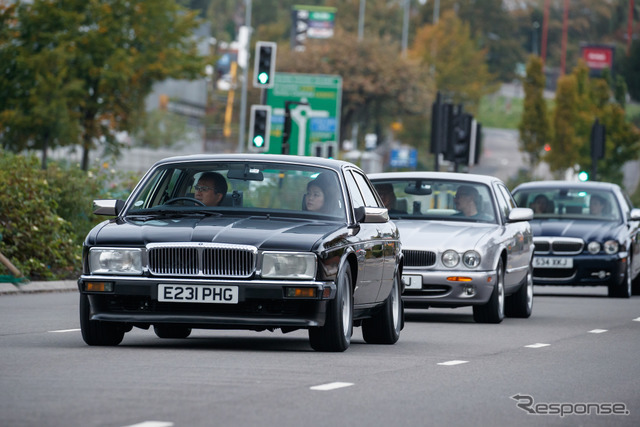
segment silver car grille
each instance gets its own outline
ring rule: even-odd
[[[404,266],[422,267],[426,267],[435,265],[436,261],[436,256],[435,252],[430,251],[412,250],[403,250],[404,258]]]
[[[576,255],[582,253],[584,246],[584,240],[577,238],[556,238],[534,237],[535,251],[536,254],[545,254],[568,255]]]
[[[173,276],[194,276],[244,278],[250,277],[255,272],[257,253],[257,248],[253,246],[209,243],[192,243],[172,244],[157,243],[147,245],[150,272],[154,275]]]

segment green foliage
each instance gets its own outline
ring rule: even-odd
[[[528,154],[529,158],[529,167],[533,172],[540,161],[544,146],[551,142],[551,131],[547,109],[547,104],[543,96],[545,85],[545,80],[542,62],[539,57],[533,56],[529,60],[526,71],[526,76],[523,83],[525,94],[524,107],[521,121],[518,127],[520,134],[520,149]]]
[[[204,72],[204,59],[198,55],[192,33],[198,23],[197,12],[186,11],[173,0],[92,0],[74,0],[64,1],[35,0],[12,8],[2,7],[0,18],[11,30],[0,32],[0,44],[4,61],[0,62],[0,75],[4,76],[9,97],[0,102],[0,144],[17,152],[26,149],[44,149],[62,145],[81,143],[83,147],[82,169],[88,170],[88,152],[100,143],[113,152],[118,152],[117,131],[134,131],[144,113],[144,99],[150,92],[154,83],[171,77],[193,79]]]
[[[554,136],[550,143],[551,150],[548,154],[544,156],[544,160],[549,164],[551,171],[557,174],[561,174],[566,169],[578,163],[579,151],[580,146],[574,126],[578,115],[577,107],[578,99],[578,81],[574,75],[560,77],[557,82],[556,101],[556,107],[553,118],[554,130]]]
[[[46,170],[42,170],[38,161],[34,156],[23,156],[0,150],[0,232],[2,236],[0,251],[26,276],[33,280],[77,277],[81,268],[81,245],[87,232],[96,224],[105,218],[92,215],[92,200],[99,198],[126,198],[132,186],[132,178],[120,178],[106,165],[88,172],[52,162]]]
[[[143,125],[136,134],[136,140],[143,146],[155,148],[166,147],[170,147],[179,141],[183,141],[187,138],[188,130],[187,118],[159,109],[151,112],[147,115]]]

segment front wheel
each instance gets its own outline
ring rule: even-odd
[[[126,330],[123,324],[91,320],[91,308],[88,296],[81,293],[79,306],[80,310],[80,320],[82,336],[86,344],[94,346],[115,346],[121,343]]]
[[[609,285],[608,288],[608,296],[615,298],[630,298],[632,294],[632,270],[631,257],[628,257],[627,259],[625,271],[625,276],[622,283],[618,285],[617,284]]]
[[[315,351],[334,352],[344,352],[350,345],[353,328],[353,320],[352,277],[350,266],[346,261],[339,271],[336,283],[336,294],[335,299],[328,301],[324,327],[314,327],[309,329],[309,338],[311,346]]]
[[[364,320],[362,324],[362,331],[365,342],[372,344],[393,344],[397,342],[399,338],[403,320],[404,312],[401,296],[401,290],[397,274],[396,274],[391,292],[385,301],[381,310],[375,314],[372,318]]]
[[[478,306],[473,306],[473,317],[476,322],[481,323],[501,323],[504,318],[504,303],[505,299],[504,290],[504,269],[502,259],[500,259],[497,269],[497,282],[494,287],[492,294],[489,300],[486,304]]]

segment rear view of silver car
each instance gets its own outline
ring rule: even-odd
[[[500,323],[505,316],[527,318],[531,315],[533,304],[532,260],[534,248],[530,221],[534,215],[531,209],[517,207],[507,187],[497,178],[479,175],[435,172],[400,172],[368,175],[388,209],[390,216],[399,228],[404,257],[403,281],[406,287],[402,297],[406,308],[455,307],[472,306],[474,321],[484,323]]]

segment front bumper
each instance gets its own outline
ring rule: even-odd
[[[485,304],[491,296],[497,279],[497,273],[493,271],[457,271],[453,270],[439,271],[412,270],[411,268],[405,268],[402,276],[415,275],[421,276],[422,288],[418,289],[405,288],[402,298],[406,308],[451,307],[458,307]],[[471,279],[470,281],[459,281],[447,280],[454,277],[463,277]]]
[[[610,255],[600,255],[582,254],[569,257],[573,259],[573,267],[566,269],[555,268],[549,269],[533,268],[533,279],[534,285],[563,285],[586,286],[601,286],[618,285],[622,284],[625,277],[628,254],[626,252]]]
[[[334,282],[302,281],[230,280],[213,280],[174,278],[105,276],[82,275],[78,281],[79,292],[88,296],[91,307],[91,320],[128,323],[138,326],[146,326],[154,324],[179,324],[194,328],[252,329],[257,330],[272,328],[306,328],[324,325],[327,302],[335,298],[336,288]],[[158,301],[158,288],[159,284],[235,286],[238,288],[238,302],[234,304],[179,302],[166,302]],[[316,289],[315,297],[287,297],[286,289],[291,287]],[[85,285],[89,282],[107,282],[113,284],[113,290],[109,292],[88,292]]]

